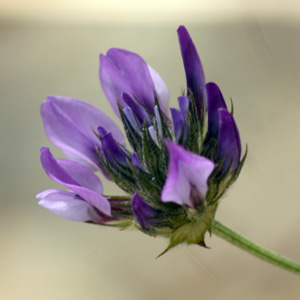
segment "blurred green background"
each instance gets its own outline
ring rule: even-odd
[[[197,1],[115,1],[66,1],[3,0],[0,5],[0,153],[1,157],[0,198],[0,299],[17,300],[57,300],[110,299],[115,300],[244,299],[299,299],[300,291],[299,277],[263,262],[215,237],[206,237],[210,250],[194,246],[180,246],[158,259],[154,259],[167,245],[167,240],[151,238],[135,231],[121,231],[64,220],[37,205],[36,194],[46,189],[59,187],[44,174],[39,161],[39,147],[48,145],[58,158],[64,155],[47,141],[38,108],[49,94],[77,97],[93,104],[118,121],[101,90],[98,78],[98,55],[111,47],[122,47],[138,53],[161,74],[168,86],[172,97],[171,104],[176,107],[176,98],[185,86],[185,78],[176,33],[177,27],[182,24],[187,26],[201,56],[207,80],[219,83],[228,104],[232,98],[244,149],[247,142],[249,149],[248,159],[240,177],[224,198],[217,213],[217,219],[257,242],[300,262],[300,138],[300,5],[298,1],[210,1],[202,4]],[[105,183],[105,194],[119,192],[112,183]]]

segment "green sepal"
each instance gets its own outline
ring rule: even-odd
[[[106,171],[116,184],[122,189],[126,192],[130,194],[133,194],[136,188],[132,174],[124,172],[125,168],[119,164],[117,165],[123,168],[121,169],[115,169],[115,167],[111,165],[108,161],[103,158],[102,155],[99,150],[96,146],[96,151],[101,162],[104,166]],[[131,169],[126,169],[127,171]]]
[[[159,257],[174,247],[182,243],[192,244],[205,245],[205,241],[204,240],[206,232],[212,233],[212,222],[214,218],[218,204],[217,202],[212,205],[207,206],[202,208],[195,217],[194,219],[186,223],[175,230],[172,234],[170,238],[170,242],[168,246],[158,257]]]
[[[163,138],[173,140],[173,137],[172,130],[168,121],[165,115],[161,109],[156,93],[154,93],[155,104],[158,108],[159,115],[161,120],[162,128],[162,134]],[[152,121],[155,127],[156,132],[158,133],[157,123],[155,118],[154,117]],[[158,135],[157,135],[158,137],[160,136]],[[159,141],[159,138],[158,139]]]
[[[149,173],[153,175],[161,187],[161,189],[163,185],[166,177],[165,169],[167,168],[164,165],[166,161],[165,157],[162,157],[162,152],[161,150],[152,139],[148,130],[145,123],[144,122],[143,131],[142,129],[143,137],[143,155],[146,166]]]
[[[204,156],[209,159],[214,160],[217,154],[218,148],[218,138],[216,137],[206,137],[202,146],[201,153],[202,156]]]
[[[244,154],[242,159],[239,164],[237,169],[234,173],[231,181],[230,184],[234,183],[238,177],[244,165],[245,161],[247,157],[248,151],[248,146],[246,143],[246,147],[245,154]]]
[[[164,204],[160,201],[161,187],[156,181],[155,177],[139,168],[137,168],[131,165],[131,167],[133,174],[137,187],[135,191],[150,205],[154,208],[156,209],[160,209],[164,208]]]
[[[190,102],[189,109],[187,117],[187,124],[189,124],[188,128],[187,129],[187,135],[186,140],[184,144],[184,147],[188,150],[194,153],[199,154],[200,152],[200,145],[199,141],[201,140],[200,135],[200,122],[197,111],[194,98],[192,94],[193,93],[190,93],[189,98]]]
[[[231,105],[231,109],[230,112],[233,117],[234,111],[234,106],[232,98],[230,98]]]

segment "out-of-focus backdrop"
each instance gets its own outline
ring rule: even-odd
[[[65,0],[42,1],[28,0],[2,0],[0,4],[0,222],[0,300],[62,300],[105,299],[122,300],[249,299],[300,299],[300,278],[261,261],[215,237],[206,237],[210,250],[194,246],[180,246],[159,259],[154,259],[167,245],[167,240],[150,238],[136,231],[122,231],[66,221],[38,206],[34,195],[46,189],[59,187],[44,174],[39,162],[39,147],[49,145],[57,157],[63,157],[62,153],[47,141],[39,113],[39,105],[50,94],[76,97],[92,103],[117,120],[101,90],[98,78],[98,55],[111,47],[121,47],[137,52],[162,75],[170,89],[172,105],[176,106],[176,98],[185,86],[185,78],[176,33],[177,27],[182,24],[187,26],[199,51],[205,70],[207,81],[215,81],[220,85],[228,104],[233,98],[235,118],[240,130],[243,146],[249,145],[249,155],[240,177],[224,198],[217,213],[217,219],[259,243],[300,262],[300,56],[300,1],[226,1],[100,0],[87,1]],[[105,182],[105,193],[118,193],[113,185]]]

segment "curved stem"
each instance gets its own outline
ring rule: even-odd
[[[300,264],[297,263],[278,254],[265,249],[236,233],[216,220],[214,220],[212,225],[212,232],[216,235],[232,244],[233,244],[242,249],[259,258],[277,266],[300,275]]]

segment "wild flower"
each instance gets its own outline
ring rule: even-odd
[[[127,228],[134,227],[151,236],[163,236],[171,239],[167,250],[181,243],[205,245],[204,239],[205,233],[212,231],[212,223],[221,197],[229,186],[237,179],[244,162],[246,155],[241,159],[241,144],[239,134],[232,112],[228,111],[226,103],[218,86],[213,82],[206,83],[202,65],[193,41],[185,27],[180,26],[177,32],[187,81],[186,92],[178,97],[178,108],[171,108],[169,113],[169,91],[161,76],[137,54],[123,49],[112,48],[105,54],[100,54],[100,68],[99,72],[101,85],[115,113],[122,121],[127,141],[118,126],[104,113],[86,102],[72,98],[51,96],[40,107],[46,133],[52,143],[63,150],[68,160],[55,159],[48,148],[41,148],[41,160],[44,170],[51,179],[65,186],[68,190],[48,190],[39,194],[39,204],[60,216],[70,220]],[[100,171],[107,179],[111,180],[125,192],[125,196],[104,196],[102,183],[93,171]]]

